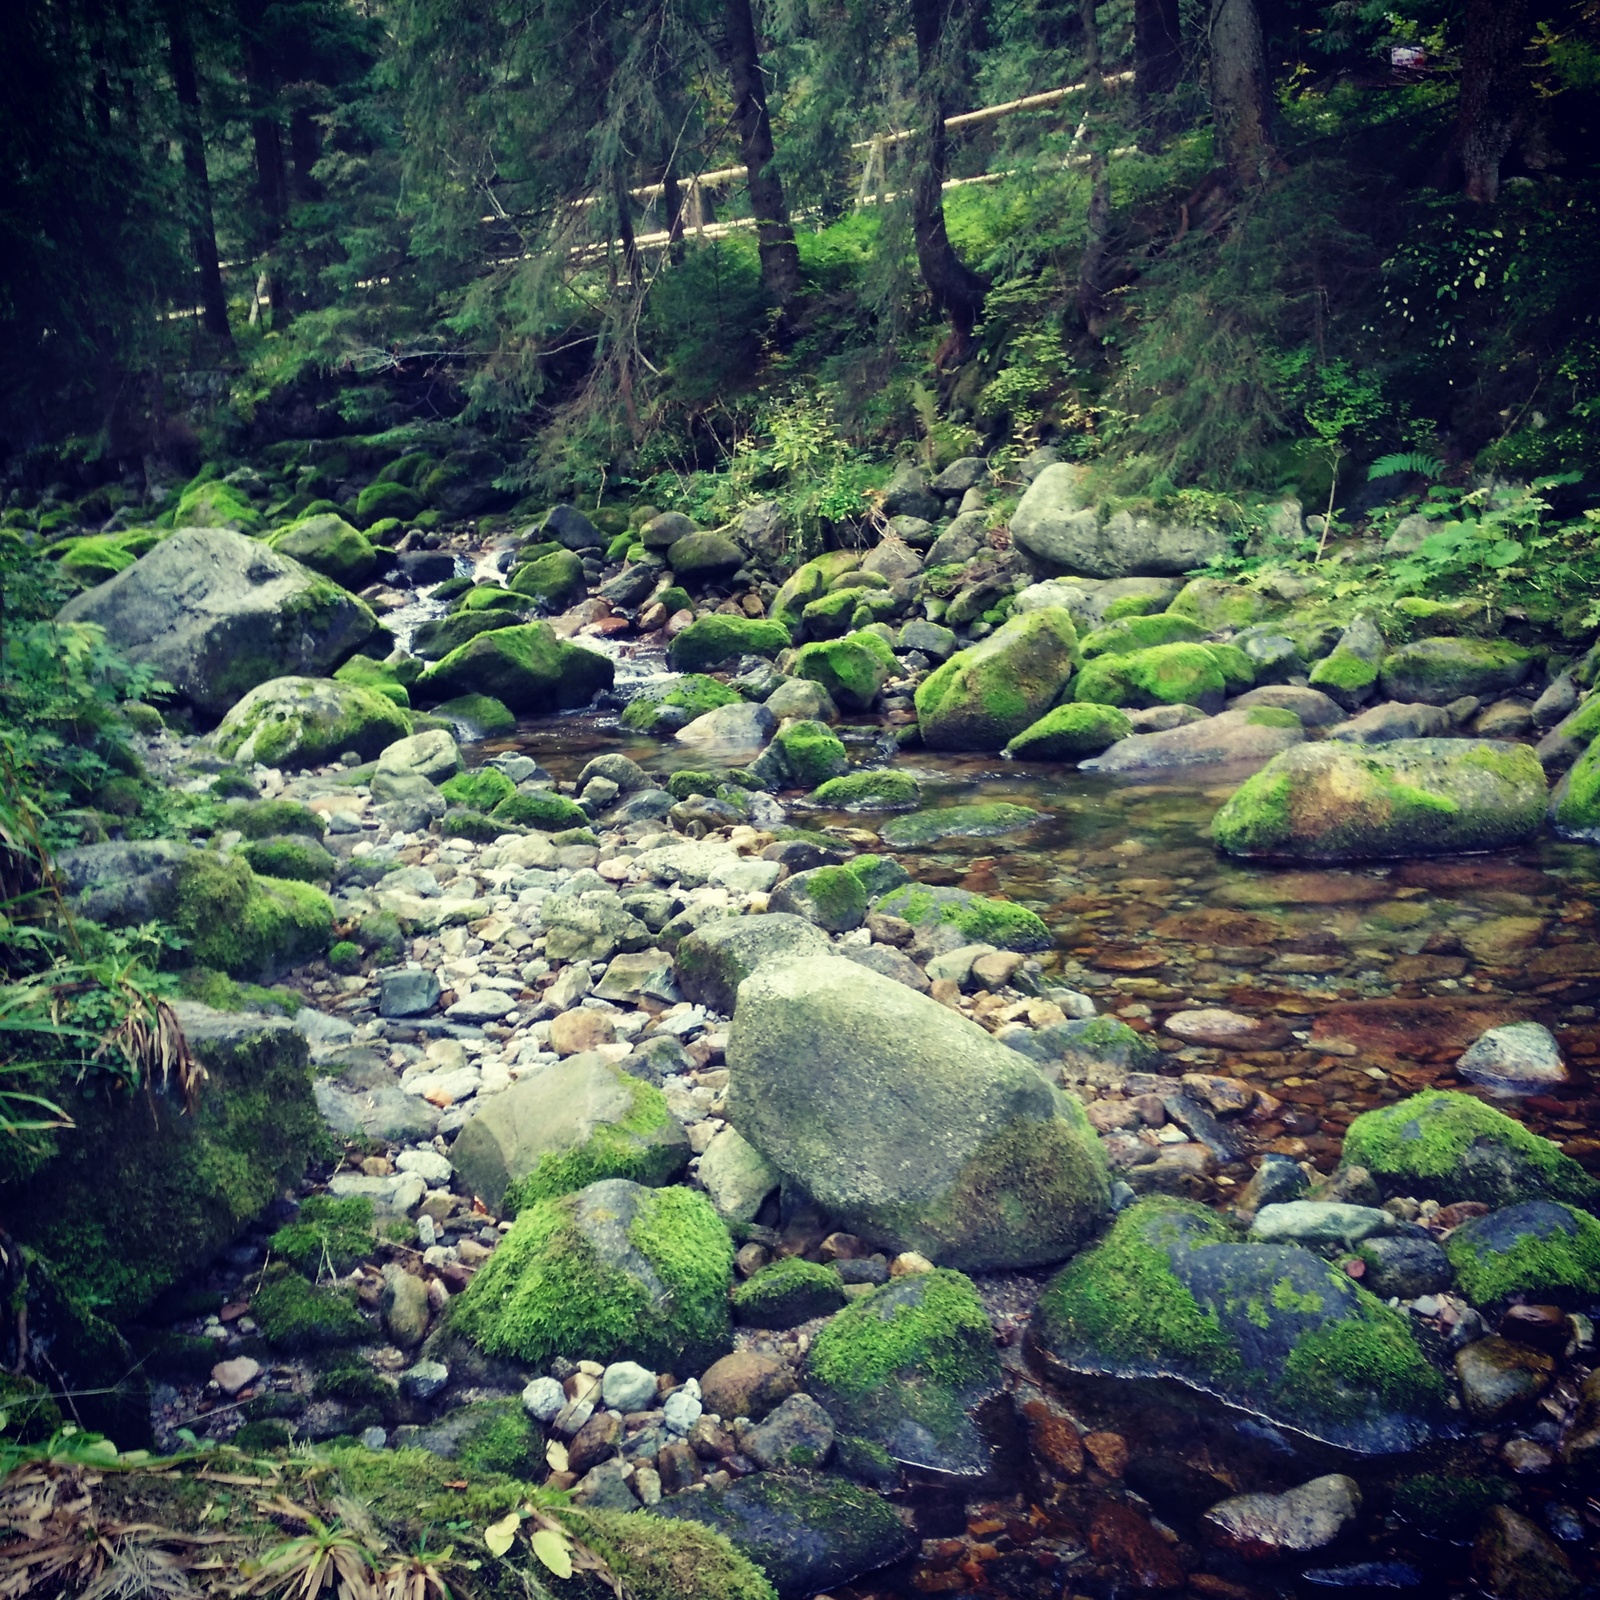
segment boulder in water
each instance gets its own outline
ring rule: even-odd
[[[213,735],[218,753],[240,763],[292,768],[315,765],[339,759],[348,751],[370,760],[411,733],[411,716],[384,695],[332,679],[283,676],[254,687],[229,711]]]
[[[416,686],[419,695],[435,703],[471,693],[491,695],[515,713],[539,713],[585,706],[597,693],[613,684],[614,666],[609,657],[559,639],[547,623],[535,622],[481,634],[452,652],[421,676]]]

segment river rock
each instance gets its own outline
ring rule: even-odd
[[[373,575],[378,563],[378,551],[366,536],[334,512],[305,517],[267,539],[270,547],[350,590],[357,590]]]
[[[1325,743],[1301,746],[1277,756],[1244,784],[1219,812],[1212,825],[1212,838],[1227,854],[1318,861],[1344,861],[1503,848],[1531,837],[1541,824],[1547,800],[1543,773],[1533,752],[1525,746],[1471,740],[1424,739],[1357,748]]]
[[[187,702],[208,715],[221,716],[243,693],[275,677],[328,674],[376,630],[376,618],[364,603],[328,579],[258,541],[223,528],[182,528],[114,577],[68,602],[59,613],[62,622],[92,622],[104,627],[111,646],[133,664],[149,667]]]
[[[677,944],[674,967],[678,986],[684,998],[726,1015],[733,1012],[738,986],[763,962],[773,958],[784,962],[828,953],[831,948],[825,935],[808,919],[792,914],[771,913],[722,919],[689,933]]]
[[[916,1250],[941,1263],[977,1267],[1022,1266],[1060,1259],[1087,1236],[1105,1214],[1109,1190],[1103,1153],[1078,1104],[1049,1087],[1026,1063],[979,1028],[897,982],[835,957],[819,956],[761,966],[741,985],[727,1048],[729,1119],[741,1134],[844,1227],[893,1251]]]
[[[1132,515],[1123,509],[1104,519],[1086,492],[1087,469],[1063,462],[1047,466],[1026,490],[1009,522],[1013,539],[1022,548],[1060,568],[1101,578],[1117,578],[1135,574],[1181,574],[1207,564],[1227,548],[1227,536],[1219,529]]]
[[[74,910],[91,920],[110,926],[125,926],[169,918],[176,905],[181,866],[192,853],[188,845],[172,838],[141,841],[106,841],[62,851],[56,858],[56,871],[63,891],[73,898]]]
[[[697,1175],[720,1215],[731,1223],[747,1223],[753,1220],[767,1197],[778,1187],[782,1175],[732,1127],[723,1127],[713,1138],[700,1159]]]
[[[1260,763],[1306,740],[1303,727],[1292,713],[1261,708],[1229,711],[1203,721],[1161,732],[1135,735],[1120,740],[1098,756],[1080,763],[1081,771],[1125,775],[1162,772],[1182,767]]]
[[[693,1520],[720,1533],[761,1568],[782,1600],[802,1600],[900,1560],[914,1552],[916,1540],[883,1496],[835,1477],[792,1471],[781,1475],[759,1474],[706,1492],[672,1496],[655,1509],[659,1515]]]
[[[585,706],[597,693],[612,686],[614,667],[610,658],[557,637],[547,622],[533,622],[477,635],[428,669],[415,686],[415,693],[429,704],[468,694],[481,694],[495,697],[514,713],[542,713]]]
[[[1531,670],[1534,658],[1531,652],[1508,641],[1458,637],[1428,637],[1398,648],[1384,658],[1380,679],[1383,692],[1394,700],[1442,707],[1467,695],[1486,699],[1523,683]]]
[[[380,974],[379,982],[379,1014],[386,1018],[400,1018],[424,1015],[433,1010],[442,995],[436,975],[428,969],[414,968]]]
[[[1070,616],[1062,609],[1046,609],[1015,616],[978,644],[956,653],[925,680],[916,691],[915,702],[924,744],[933,749],[997,751],[1038,720],[1059,696],[1071,674],[1076,656],[1076,635]]]
[[[1195,1204],[1159,1197],[1139,1201],[1120,1214],[1106,1240],[1076,1258],[1049,1282],[1035,1315],[1032,1339],[1045,1362],[1069,1371],[1120,1377],[1169,1377],[1316,1439],[1364,1451],[1412,1449],[1434,1436],[1446,1421],[1444,1384],[1416,1344],[1405,1315],[1393,1311],[1328,1262],[1297,1245],[1241,1242],[1221,1217]]]
[[[1507,1420],[1528,1408],[1548,1386],[1555,1365],[1549,1354],[1495,1335],[1464,1345],[1455,1355],[1455,1365],[1465,1407],[1475,1420],[1492,1425]]]
[[[1259,1560],[1319,1550],[1334,1542],[1359,1512],[1362,1496],[1356,1481],[1341,1474],[1330,1474],[1300,1485],[1281,1494],[1256,1493],[1234,1496],[1217,1504],[1204,1514],[1203,1530],[1210,1541],[1245,1558]]]
[[[1251,1239],[1274,1243],[1286,1240],[1318,1244],[1342,1244],[1348,1248],[1375,1234],[1386,1234],[1394,1228],[1395,1218],[1380,1208],[1334,1201],[1296,1200],[1261,1206],[1250,1228]]]
[[[1502,1504],[1488,1510],[1472,1550],[1472,1572],[1479,1585],[1492,1600],[1567,1600],[1578,1593],[1582,1586],[1566,1554],[1536,1524]]]
[[[1452,730],[1452,720],[1442,708],[1423,704],[1405,704],[1389,701],[1368,708],[1330,731],[1326,737],[1337,741],[1365,745],[1388,743],[1398,739],[1430,738],[1448,736]]]
[[[1015,759],[1055,761],[1077,760],[1098,755],[1133,733],[1133,726],[1127,715],[1118,708],[1086,703],[1070,703],[1055,707],[1010,740],[1004,747],[1005,754]]]
[[[411,716],[377,692],[325,678],[281,677],[256,685],[227,712],[211,739],[220,754],[243,765],[260,764],[291,769],[338,759],[348,750],[370,760],[397,739],[410,735]]]
[[[903,463],[897,467],[884,491],[883,513],[890,517],[901,515],[917,517],[931,522],[944,515],[942,501],[930,488],[926,474],[922,468],[912,463]]]
[[[449,731],[442,729],[431,729],[422,733],[399,739],[382,750],[378,758],[378,773],[420,777],[434,784],[439,784],[465,769],[465,763],[455,739]]]
[[[886,639],[871,630],[859,630],[842,638],[816,641],[804,645],[796,652],[791,671],[797,676],[818,683],[839,707],[849,710],[870,710],[887,680],[901,669]]]
[[[1381,1299],[1396,1298],[1409,1301],[1423,1295],[1443,1293],[1453,1285],[1453,1272],[1446,1252],[1432,1239],[1378,1236],[1365,1239],[1358,1253],[1367,1266],[1363,1284]]]
[[[742,1416],[758,1422],[796,1391],[796,1379],[792,1369],[772,1356],[747,1349],[724,1355],[707,1369],[700,1380],[703,1405],[708,1412],[730,1422]]]
[[[1488,1030],[1461,1056],[1457,1064],[1457,1075],[1490,1088],[1513,1092],[1532,1092],[1569,1081],[1569,1074],[1554,1036],[1541,1024],[1529,1021],[1509,1024]]]
[[[1229,709],[1247,709],[1263,707],[1292,711],[1307,729],[1333,726],[1343,721],[1346,713],[1334,700],[1320,691],[1307,687],[1284,684],[1266,684],[1247,691],[1229,702]]]
[[[1469,1219],[1450,1233],[1443,1246],[1462,1290],[1475,1305],[1486,1306],[1514,1297],[1527,1297],[1542,1303],[1588,1304],[1600,1290],[1600,1223],[1589,1212],[1552,1201],[1527,1201]]]
[[[800,1467],[822,1466],[832,1451],[835,1435],[834,1424],[827,1412],[809,1395],[801,1393],[789,1396],[761,1422],[743,1432],[740,1438],[743,1453],[764,1470],[778,1471]]]
[[[648,1185],[668,1184],[684,1167],[690,1154],[687,1136],[657,1091],[596,1052],[575,1055],[523,1077],[501,1092],[482,1099],[452,1145],[451,1158],[464,1192],[482,1200],[493,1212],[512,1214],[531,1201],[570,1191],[598,1178],[623,1177]]]

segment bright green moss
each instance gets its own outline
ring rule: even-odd
[[[1239,648],[1231,644],[1208,643],[1204,647],[1221,670],[1228,693],[1238,693],[1253,687],[1255,680],[1255,668],[1249,657]]]
[[[535,792],[516,792],[499,801],[490,812],[492,820],[551,831],[586,826],[588,815],[570,799],[547,791]]]
[[[1011,740],[1005,747],[1005,753],[1015,759],[1057,761],[1082,759],[1096,755],[1133,732],[1132,725],[1125,713],[1111,706],[1091,703],[1070,703],[1055,707]]]
[[[846,1303],[842,1282],[837,1269],[793,1256],[769,1264],[736,1288],[731,1299],[735,1320],[741,1324],[771,1329],[786,1328],[840,1310]]]
[[[530,1174],[509,1184],[500,1211],[513,1217],[536,1202],[576,1192],[601,1179],[622,1178],[650,1188],[669,1184],[684,1167],[687,1153],[681,1142],[662,1137],[677,1127],[661,1091],[643,1080],[628,1078],[627,1085],[631,1098],[628,1110],[619,1118],[598,1124],[588,1139],[572,1150],[544,1154]]]
[[[622,726],[638,732],[656,733],[664,721],[662,707],[681,708],[687,721],[723,705],[737,703],[742,697],[713,678],[696,674],[687,674],[658,694],[640,695],[628,704],[620,718]],[[679,726],[678,720],[672,720],[672,727]]]
[[[526,608],[526,599],[522,595],[495,584],[480,584],[469,589],[459,600],[453,609],[458,613],[467,614],[483,611],[501,611],[520,613]]]
[[[790,629],[777,621],[713,614],[699,618],[674,638],[669,649],[670,664],[675,671],[691,673],[704,672],[749,654],[771,657],[791,645]]]
[[[1262,613],[1262,598],[1248,588],[1202,577],[1189,582],[1170,603],[1168,614],[1191,620],[1209,632],[1235,632],[1255,622]]]
[[[1404,1315],[1363,1294],[1360,1314],[1334,1321],[1303,1335],[1285,1360],[1276,1400],[1291,1415],[1302,1409],[1336,1421],[1354,1421],[1370,1414],[1375,1400],[1385,1409],[1407,1415],[1429,1415],[1440,1410],[1447,1394],[1443,1379],[1419,1352]]]
[[[270,1269],[251,1298],[252,1313],[268,1343],[278,1350],[297,1353],[360,1343],[371,1336],[371,1330],[356,1308],[353,1297],[343,1292],[317,1288],[299,1274],[285,1269],[275,1273]]]
[[[1141,707],[1153,705],[1219,703],[1228,685],[1221,666],[1209,647],[1201,644],[1175,643],[1117,655],[1103,655],[1085,665],[1072,687],[1075,701],[1121,707]]]
[[[391,668],[369,657],[358,655],[343,664],[333,675],[336,681],[350,684],[384,696],[404,710],[410,707],[409,691],[398,679]]]
[[[921,796],[920,784],[908,773],[886,769],[854,772],[831,778],[817,787],[810,798],[815,805],[832,809],[853,810],[889,810],[913,807],[919,803]]]
[[[360,972],[362,961],[362,952],[360,946],[350,940],[339,940],[330,946],[327,957],[330,968],[341,975],[353,975]]]
[[[227,528],[254,536],[262,530],[263,520],[244,494],[233,486],[217,480],[191,483],[180,497],[174,516],[173,527]]]
[[[408,713],[382,694],[344,682],[335,689],[328,680],[287,679],[259,698],[240,702],[227,714],[214,736],[218,752],[227,758],[273,765],[307,766],[340,758],[352,750],[361,758],[374,758],[385,746],[411,734],[413,725]]]
[[[1299,729],[1302,725],[1300,719],[1294,712],[1281,708],[1262,706],[1248,708],[1245,721],[1252,726],[1287,728]]]
[[[848,755],[842,742],[823,722],[798,719],[782,724],[772,741],[782,753],[790,776],[796,786],[812,788],[845,772],[848,767]]]
[[[1600,737],[1596,737],[1585,752],[1579,757],[1558,790],[1552,810],[1552,821],[1560,833],[1579,838],[1590,838],[1600,834]],[[1597,708],[1596,722],[1600,722],[1600,695],[1594,695],[1586,706]]]
[[[250,983],[240,983],[213,969],[195,966],[185,969],[179,976],[179,990],[183,998],[195,1000],[216,1010],[231,1012],[252,1012],[293,1017],[303,1008],[304,1002],[297,992],[285,986],[267,987]]]
[[[670,775],[666,787],[675,800],[683,801],[694,795],[708,796],[715,795],[723,780],[716,772],[683,769]]]
[[[1109,621],[1083,638],[1080,647],[1081,656],[1087,660],[1103,655],[1125,653],[1177,642],[1196,642],[1204,639],[1206,630],[1190,619],[1169,612],[1152,615],[1124,615],[1121,620]]]
[[[271,1254],[292,1264],[301,1273],[313,1278],[327,1274],[343,1278],[372,1252],[376,1235],[371,1201],[362,1195],[342,1199],[314,1195],[302,1203],[297,1221],[277,1230],[268,1244]]]
[[[473,843],[486,844],[517,828],[514,823],[496,821],[478,812],[463,808],[450,808],[440,820],[440,832],[443,837],[463,839]]]
[[[635,1205],[626,1227],[628,1241],[645,1257],[668,1295],[665,1304],[653,1302],[642,1281],[602,1261],[577,1217],[584,1193],[536,1202],[520,1212],[498,1249],[451,1308],[452,1326],[487,1351],[539,1366],[559,1353],[606,1361],[625,1357],[668,1368],[690,1351],[714,1350],[726,1343],[728,1320],[727,1289],[731,1277],[733,1245],[725,1227],[704,1197],[683,1188],[628,1192]]]
[[[458,773],[440,786],[440,793],[449,803],[482,812],[491,812],[499,802],[517,793],[516,786],[504,773],[493,767],[482,767],[472,771]]]
[[[596,1551],[621,1581],[630,1600],[778,1600],[775,1591],[756,1565],[739,1553],[722,1535],[695,1522],[634,1513],[564,1511],[558,1514],[575,1535]],[[558,1600],[586,1600],[595,1591],[576,1580],[548,1584]],[[541,1571],[540,1582],[548,1583],[548,1576]]]
[[[543,1433],[516,1401],[483,1403],[477,1409],[483,1413],[481,1422],[461,1437],[456,1458],[467,1473],[494,1473],[536,1482],[543,1474],[545,1445]]]
[[[1161,612],[1167,603],[1163,596],[1152,594],[1129,594],[1118,597],[1107,604],[1102,613],[1102,624],[1109,624],[1124,618],[1148,615]]]
[[[285,835],[243,842],[239,850],[255,872],[266,877],[309,883],[327,883],[337,869],[336,858],[320,844],[302,835]]]
[[[378,564],[377,551],[368,537],[336,514],[319,514],[301,520],[269,536],[267,542],[273,548],[346,588],[358,588],[372,576]]]
[[[828,1387],[845,1396],[865,1396],[910,1369],[954,1390],[982,1381],[993,1358],[993,1330],[972,1282],[961,1273],[943,1269],[922,1275],[920,1299],[914,1304],[897,1303],[882,1289],[851,1303],[818,1332],[811,1349],[810,1368]]]
[[[517,719],[502,702],[488,695],[466,694],[441,703],[433,708],[433,716],[452,725],[463,740],[474,741],[499,737],[516,732]]]
[[[1241,1359],[1213,1309],[1203,1307],[1171,1270],[1167,1248],[1222,1242],[1232,1237],[1222,1220],[1198,1205],[1170,1199],[1151,1199],[1124,1210],[1103,1242],[1073,1260],[1047,1285],[1037,1313],[1052,1348],[1094,1351],[1132,1365],[1175,1362],[1215,1380],[1237,1373]]]
[[[870,708],[884,683],[900,669],[889,645],[878,633],[863,629],[839,639],[818,641],[804,645],[796,652],[793,668],[794,675],[819,683],[837,704],[851,709],[865,710]]]
[[[1359,1115],[1347,1130],[1343,1152],[1345,1165],[1366,1167],[1388,1192],[1446,1199],[1479,1199],[1495,1205],[1530,1199],[1552,1199],[1580,1205],[1590,1204],[1598,1191],[1595,1181],[1559,1148],[1513,1119],[1464,1093],[1428,1091]]]
[[[921,885],[911,884],[888,895],[876,909],[923,927],[933,922],[951,923],[972,943],[991,943],[998,948],[1025,951],[1048,949],[1053,942],[1047,925],[1034,913],[1010,902],[977,897],[941,900]]]
[[[562,548],[541,556],[518,569],[511,577],[509,587],[513,592],[531,597],[554,609],[562,608],[584,593],[585,576],[581,558],[574,552]]]
[[[817,921],[825,928],[840,930],[859,925],[867,910],[867,895],[861,880],[847,866],[819,866],[804,875],[805,896],[815,910]]]
[[[1600,1292],[1600,1222],[1587,1212],[1569,1206],[1534,1205],[1511,1208],[1512,1213],[1528,1212],[1526,1232],[1507,1245],[1503,1238],[1512,1219],[1505,1211],[1469,1223],[1451,1233],[1444,1246],[1462,1291],[1477,1306],[1488,1306],[1525,1292],[1541,1300],[1579,1298],[1586,1303]]]
[[[173,924],[193,961],[237,977],[252,978],[281,969],[326,950],[333,923],[333,906],[325,894],[307,884],[269,878],[257,878],[246,861],[195,850],[180,864]]]
[[[920,849],[950,837],[996,837],[1029,827],[1040,820],[1042,814],[1032,808],[1001,802],[948,807],[938,810],[920,811],[885,822],[880,831],[884,842],[898,849]]]
[[[436,663],[419,681],[418,688],[438,701],[469,693],[491,694],[515,713],[540,713],[583,706],[614,681],[614,665],[608,657],[559,638],[547,623],[536,622],[480,634]]]
[[[1312,687],[1337,689],[1352,694],[1368,688],[1377,682],[1378,666],[1349,650],[1337,648],[1330,654],[1314,664],[1308,676],[1308,682]]]

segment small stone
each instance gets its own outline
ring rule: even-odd
[[[1121,1478],[1126,1470],[1128,1462],[1128,1450],[1126,1442],[1121,1435],[1111,1432],[1097,1431],[1085,1435],[1083,1441],[1084,1447],[1097,1468],[1109,1477]]]
[[[1379,1208],[1328,1201],[1297,1200],[1261,1207],[1250,1229],[1250,1237],[1257,1242],[1277,1242],[1285,1240],[1352,1245],[1375,1234],[1387,1234],[1393,1230],[1396,1221],[1389,1213]]]
[[[426,1334],[430,1318],[427,1286],[421,1278],[393,1264],[384,1268],[384,1287],[380,1296],[379,1305],[385,1329],[395,1344],[408,1349],[419,1345]]]
[[[621,1437],[622,1425],[619,1417],[611,1411],[595,1411],[573,1437],[568,1446],[569,1470],[583,1475],[602,1462],[614,1456]]]
[[[914,1251],[907,1251],[899,1254],[890,1262],[888,1270],[891,1278],[905,1277],[935,1271],[934,1265],[926,1256]]]
[[[676,1441],[664,1447],[657,1457],[657,1468],[662,1493],[670,1496],[688,1488],[701,1476],[700,1458],[686,1441]]]
[[[1540,1351],[1493,1335],[1464,1346],[1456,1353],[1455,1364],[1466,1408],[1474,1418],[1491,1424],[1506,1420],[1533,1403],[1547,1388],[1555,1365],[1549,1356]]]
[[[1536,1022],[1522,1021],[1487,1030],[1467,1050],[1457,1062],[1458,1075],[1471,1081],[1513,1092],[1538,1089],[1567,1082],[1569,1075],[1556,1041],[1548,1029]]]
[[[591,1399],[584,1397],[569,1400],[556,1415],[550,1424],[552,1431],[564,1438],[570,1438],[578,1433],[594,1414],[595,1407]]]
[[[697,1381],[691,1379],[686,1385],[669,1395],[664,1402],[663,1411],[665,1426],[673,1433],[686,1435],[700,1418],[703,1412],[703,1402]]]
[[[1550,1471],[1555,1464],[1555,1454],[1550,1448],[1531,1439],[1518,1437],[1508,1440],[1501,1449],[1500,1458],[1503,1464],[1517,1476],[1534,1476]]]
[[[449,1369],[444,1363],[437,1361],[420,1361],[402,1373],[398,1381],[401,1393],[409,1398],[425,1402],[433,1399],[444,1390],[449,1381]]]
[[[1185,1043],[1237,1050],[1273,1049],[1285,1043],[1289,1037],[1288,1030],[1280,1023],[1267,1019],[1256,1019],[1218,1008],[1174,1012],[1163,1024],[1165,1030]]]
[[[610,1016],[603,1012],[580,1007],[563,1013],[554,1018],[550,1024],[549,1047],[559,1055],[566,1056],[581,1054],[613,1042],[615,1038],[615,1026]]]
[[[1074,1420],[1066,1408],[1038,1391],[1027,1390],[1019,1392],[1020,1409],[1034,1454],[1043,1460],[1060,1476],[1074,1479],[1083,1475],[1085,1455],[1082,1438]]]
[[[379,977],[379,1015],[385,1018],[400,1018],[423,1015],[433,1010],[440,1000],[440,986],[434,973],[421,969],[406,969],[383,974]]]
[[[437,1188],[448,1186],[453,1174],[453,1168],[448,1158],[433,1149],[411,1149],[400,1152],[395,1159],[395,1166],[402,1172],[416,1172],[430,1187]]]
[[[363,1430],[360,1436],[362,1447],[370,1451],[377,1451],[387,1448],[387,1433],[383,1427],[374,1425]]]
[[[215,1364],[211,1370],[211,1379],[224,1394],[231,1399],[255,1381],[263,1370],[259,1362],[249,1357],[241,1356]]]
[[[1147,1520],[1130,1506],[1120,1502],[1108,1501],[1097,1507],[1089,1524],[1088,1537],[1090,1551],[1097,1561],[1109,1564],[1126,1574],[1131,1589],[1141,1592],[1170,1592],[1184,1588],[1185,1574],[1176,1553]]]
[[[522,1391],[521,1401],[526,1412],[541,1424],[551,1423],[568,1402],[561,1384],[552,1377],[542,1376],[530,1381]]]
[[[632,1481],[633,1489],[641,1504],[648,1506],[659,1504],[663,1493],[662,1479],[655,1468],[647,1466],[636,1466]]]
[[[1453,1272],[1444,1250],[1433,1240],[1408,1237],[1373,1237],[1364,1242],[1360,1253],[1368,1268],[1363,1284],[1381,1299],[1395,1298],[1410,1300],[1448,1290],[1453,1280]]]
[[[718,1360],[700,1377],[704,1409],[727,1420],[742,1416],[757,1420],[763,1418],[779,1403],[794,1393],[797,1387],[793,1372],[777,1359],[751,1351],[737,1351]]]
[[[1483,1590],[1497,1600],[1565,1600],[1578,1592],[1580,1585],[1566,1554],[1533,1523],[1502,1504],[1491,1508],[1485,1517],[1472,1552],[1472,1573]]]
[[[1255,1493],[1231,1497],[1208,1509],[1202,1522],[1208,1537],[1215,1543],[1246,1559],[1271,1559],[1284,1554],[1320,1550],[1333,1542],[1356,1515],[1361,1503],[1361,1491],[1354,1480],[1338,1473],[1311,1480],[1282,1494]]]
[[[827,1412],[807,1394],[794,1394],[768,1414],[764,1422],[747,1430],[741,1440],[742,1452],[759,1467],[768,1470],[789,1470],[820,1467],[831,1453],[834,1441],[834,1426]]]
[[[606,1368],[602,1377],[601,1393],[604,1404],[609,1408],[625,1413],[645,1410],[654,1403],[657,1393],[656,1377],[653,1372],[633,1362],[621,1361],[612,1364]]]
[[[496,1021],[515,1008],[515,1003],[511,996],[498,989],[484,988],[475,990],[452,1004],[445,1013],[448,1018],[459,1023],[472,1024]]]
[[[1190,1073],[1183,1076],[1182,1081],[1184,1088],[1203,1101],[1219,1114],[1235,1114],[1249,1111],[1255,1103],[1256,1093],[1250,1085],[1233,1078],[1217,1075]]]

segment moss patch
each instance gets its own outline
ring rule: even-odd
[[[671,667],[676,671],[694,673],[704,672],[749,654],[771,657],[791,644],[791,630],[780,621],[746,618],[713,614],[698,619],[673,638],[669,652]]]
[[[775,1262],[761,1269],[733,1292],[732,1303],[735,1320],[741,1324],[772,1329],[793,1327],[802,1322],[840,1310],[846,1304],[842,1281],[837,1269],[796,1256]]]
[[[1101,656],[1085,665],[1072,687],[1076,702],[1135,708],[1174,704],[1190,704],[1211,709],[1219,709],[1229,683],[1214,649],[1199,643],[1174,643],[1121,654]]]
[[[920,784],[908,773],[886,769],[854,772],[831,778],[817,787],[810,797],[813,804],[824,808],[856,811],[898,810],[917,806],[921,797]]]
[[[223,809],[218,822],[219,830],[237,830],[249,839],[260,839],[275,835],[300,834],[319,840],[324,836],[325,824],[319,814],[296,802],[279,800],[260,800],[230,804]]]
[[[796,652],[793,667],[794,675],[819,683],[837,704],[848,709],[865,710],[871,707],[883,685],[900,668],[889,645],[878,633],[862,630],[834,640],[818,641],[804,645]]]
[[[473,771],[456,774],[440,786],[440,793],[449,803],[482,812],[489,812],[503,800],[516,793],[516,786],[503,772],[491,767],[483,767]]]
[[[657,694],[639,695],[624,709],[620,719],[622,726],[638,732],[657,733],[665,723],[674,728],[722,705],[737,703],[741,697],[734,691],[710,677],[689,673]],[[662,712],[665,707],[679,708],[685,714],[680,718],[669,717]]]
[[[1462,1290],[1475,1305],[1487,1306],[1524,1292],[1540,1301],[1591,1301],[1600,1290],[1600,1222],[1587,1212],[1550,1202],[1529,1202],[1473,1219],[1452,1232],[1444,1246]]]
[[[315,1287],[297,1273],[287,1269],[269,1270],[251,1298],[252,1313],[269,1344],[282,1351],[303,1352],[359,1343],[370,1337],[372,1331],[357,1309],[353,1297],[345,1293]]]
[[[812,788],[845,772],[849,763],[844,745],[823,722],[800,719],[782,724],[772,741],[781,753],[790,776],[796,786]]]
[[[1121,654],[1172,643],[1201,641],[1207,631],[1189,618],[1168,613],[1154,615],[1137,615],[1110,622],[1086,635],[1081,641],[1080,650],[1085,661],[1107,654]]]
[[[337,869],[336,858],[319,843],[302,835],[285,835],[248,841],[242,845],[239,852],[249,863],[253,871],[265,877],[309,883],[327,883]]]
[[[1052,941],[1048,927],[1035,913],[1007,901],[987,899],[961,891],[937,890],[913,882],[896,889],[879,901],[875,908],[885,914],[900,917],[919,927],[941,922],[955,925],[970,942],[990,943],[999,948],[1024,951],[1049,949]]]
[[[587,814],[572,800],[548,791],[514,793],[497,802],[489,815],[494,821],[552,831],[585,827],[589,820]]]
[[[326,1272],[343,1278],[373,1251],[375,1236],[372,1202],[362,1195],[341,1199],[315,1195],[302,1203],[297,1220],[276,1231],[269,1242],[271,1254],[289,1262],[300,1272],[314,1279]]]
[[[240,978],[270,978],[295,963],[325,951],[333,924],[333,907],[327,896],[308,884],[256,876],[246,861],[196,850],[179,866],[177,898],[172,922],[194,962]]]
[[[948,838],[959,837],[988,838],[1017,832],[1041,820],[1042,814],[1032,808],[1000,802],[980,805],[958,806],[917,812],[890,820],[879,829],[884,842],[898,849],[921,849]]]
[[[1015,759],[1055,761],[1078,760],[1097,755],[1133,732],[1132,723],[1122,711],[1112,706],[1090,703],[1070,703],[1055,707],[1012,739],[1005,747],[1005,753]]]

